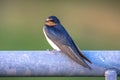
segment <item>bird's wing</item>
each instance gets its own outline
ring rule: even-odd
[[[77,55],[76,54],[73,49],[69,46],[60,44],[56,42],[55,43],[61,50],[61,51],[71,58],[73,60],[79,64],[85,67],[90,68],[86,62],[85,62],[83,57],[80,55],[79,56]]]
[[[86,60],[91,63],[79,50],[76,46],[75,44],[69,35],[66,33],[57,34],[57,33],[54,35],[50,34],[46,32],[49,39],[50,39],[59,47],[61,51],[67,55],[72,59],[81,65],[84,65],[82,66],[90,68],[86,62],[84,61]]]

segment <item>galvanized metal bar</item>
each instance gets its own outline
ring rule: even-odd
[[[116,70],[118,75],[120,74],[120,51],[95,51],[87,50],[82,52],[90,61],[91,59],[92,64],[87,63],[89,64],[92,69],[91,70],[83,67],[72,60],[61,52],[55,51],[0,51],[0,76],[104,76],[106,70],[112,69]],[[115,77],[114,75],[113,77]]]
[[[112,70],[114,69],[110,70],[106,70],[105,73],[105,80],[117,80],[117,75],[116,70]]]

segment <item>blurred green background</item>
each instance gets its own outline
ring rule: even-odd
[[[44,22],[47,17],[51,15],[56,15],[60,20],[67,30],[72,37],[76,44],[83,50],[119,50],[120,48],[120,1],[118,0],[0,0],[0,50],[43,50],[52,49],[48,43],[47,42],[42,31],[43,30]],[[43,80],[47,79],[56,80],[78,80],[82,79],[87,80],[91,79],[94,80],[104,80],[104,78],[102,77],[93,77],[95,78],[89,77],[91,78],[85,77],[65,77],[61,78],[55,77],[49,78],[51,77],[43,78],[36,77],[26,78],[17,77],[11,78],[12,77],[7,77],[5,78],[0,78],[0,80],[12,80],[16,79],[23,80],[29,79],[30,80],[39,80],[39,79]]]

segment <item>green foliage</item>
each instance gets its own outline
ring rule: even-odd
[[[104,78],[102,77],[93,77],[95,78],[91,77],[3,77],[1,78],[0,79],[3,80],[104,80]]]
[[[51,49],[51,48],[45,39],[45,38],[42,31],[42,27],[44,26],[44,22],[47,17],[51,15],[55,15],[58,16],[62,23],[70,34],[78,46],[82,49],[87,49],[85,50],[91,49],[95,50],[96,49],[110,49],[108,50],[115,49],[119,49],[120,43],[120,35],[119,10],[119,2],[114,2],[114,3],[107,1],[101,1],[97,2],[96,0],[93,4],[91,1],[73,0],[62,0],[58,1],[54,0],[48,1],[50,0],[28,0],[30,1],[24,0],[16,0],[18,1],[12,0],[13,1],[5,0],[1,0],[0,3],[0,50],[42,50]]]

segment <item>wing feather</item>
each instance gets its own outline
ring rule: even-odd
[[[61,44],[55,41],[53,42],[59,47],[61,51],[71,58],[73,60],[79,64],[85,67],[90,68],[86,62],[85,62],[83,58],[85,56],[80,56],[79,54],[79,56],[75,54],[77,53],[74,53],[73,49],[69,46]]]

